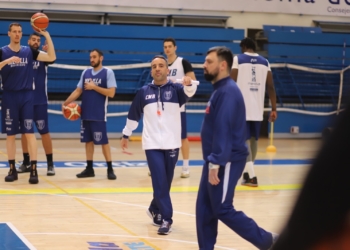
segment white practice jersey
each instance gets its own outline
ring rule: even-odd
[[[169,70],[168,79],[169,79],[173,82],[174,82],[178,79],[182,79],[186,74],[188,72],[194,71],[193,70],[191,64],[186,60],[181,57],[177,57],[173,63],[171,64],[169,64]],[[185,112],[185,104],[181,106],[181,112]]]
[[[244,99],[246,110],[246,121],[263,121],[264,100],[265,96],[266,83],[268,71],[271,71],[269,63],[267,59],[255,53],[250,53],[246,52],[246,53],[235,56],[232,68],[238,69],[237,83],[242,93]]]

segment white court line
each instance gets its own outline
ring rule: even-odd
[[[22,242],[31,250],[36,250],[36,249],[23,235],[12,223],[8,222],[0,222],[0,223],[4,223],[8,225],[9,229],[10,227],[11,229]]]
[[[124,235],[104,234],[94,234],[74,233],[25,233],[25,235],[60,235],[79,236],[99,236],[116,237],[135,238],[142,238],[156,240],[167,241],[181,243],[189,244],[194,245],[198,245],[198,242],[180,240],[165,238],[164,237],[160,238],[145,236],[138,236]],[[219,246],[216,245],[215,248],[218,249],[233,250],[237,250],[237,249]]]
[[[30,194],[47,195],[62,197],[67,198],[76,198],[84,200],[91,200],[95,201],[108,203],[112,203],[129,206],[137,207],[146,209],[149,207],[147,206],[141,205],[128,203],[116,201],[99,199],[95,198],[83,197],[70,195],[60,194],[54,194],[39,192],[34,192],[25,190],[15,189],[8,189],[0,188],[0,190],[10,191],[25,192]],[[173,213],[185,215],[193,217],[195,217],[195,215],[193,214],[175,211],[173,211]]]

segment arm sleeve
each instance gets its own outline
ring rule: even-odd
[[[238,109],[237,108],[237,104],[235,99],[232,93],[228,93],[224,92],[217,96],[215,98],[213,105],[215,105],[215,112],[214,119],[217,125],[214,128],[213,134],[213,138],[211,153],[207,159],[211,163],[223,166],[230,160],[231,151],[226,149],[231,148],[231,136],[233,132],[232,130],[233,124],[236,118],[234,110]],[[245,135],[245,129],[242,133]],[[236,131],[237,133],[240,131]]]
[[[37,58],[40,52],[39,50],[31,49],[33,57],[33,60],[37,60]]]
[[[113,87],[117,88],[117,85],[114,73],[111,69],[107,68],[107,88],[113,88]]]
[[[81,75],[79,82],[78,81],[77,87],[82,89],[83,87],[83,77],[86,71],[87,70],[84,70]]]
[[[193,72],[193,69],[191,64],[186,59],[182,59],[182,63],[185,75],[186,74],[189,72]]]
[[[238,69],[238,58],[239,57],[235,56],[233,62],[232,69]]]
[[[0,62],[2,62],[2,49],[0,47]]]
[[[140,89],[137,93],[130,107],[127,119],[126,124],[122,132],[124,136],[129,137],[132,133],[132,131],[136,129],[138,126],[139,121],[141,118],[143,111],[143,89]]]
[[[176,86],[176,90],[178,94],[179,100],[179,102],[180,106],[181,106],[189,101],[190,97],[192,97],[195,93],[197,89],[197,85],[195,84],[193,84],[188,86],[184,86],[181,84],[173,84]]]

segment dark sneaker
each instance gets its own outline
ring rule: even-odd
[[[242,185],[243,185],[248,182],[249,182],[249,180],[250,178],[248,173],[246,172],[244,172],[243,175]]]
[[[48,165],[47,170],[47,176],[54,176],[55,174],[55,166],[53,165]]]
[[[39,182],[38,178],[37,169],[33,169],[30,173],[29,183],[32,184],[37,184]]]
[[[87,168],[80,173],[76,175],[78,179],[79,178],[95,177],[93,176],[95,176],[94,171],[93,169],[89,169]]]
[[[20,173],[31,172],[31,166],[29,163],[28,165],[23,163],[22,164],[18,166],[19,165],[15,164],[19,167],[17,167],[17,172]]]
[[[252,177],[254,178],[250,178],[249,180],[245,182],[243,180],[242,185],[252,187],[258,187],[257,177]]]
[[[158,227],[162,225],[162,218],[161,214],[154,213],[154,212],[149,209],[147,209],[146,212],[149,217],[153,220],[152,224],[155,226],[159,226]]]
[[[12,168],[14,169],[10,169],[8,173],[8,176],[5,177],[5,182],[12,182],[16,180],[18,180],[18,176],[17,173],[16,168]]]
[[[163,221],[159,229],[158,230],[158,234],[161,235],[168,235],[171,231],[171,224],[167,221],[163,220]]]
[[[107,172],[107,176],[109,180],[116,180],[117,178],[115,174],[114,173],[113,168],[112,170],[108,170]]]

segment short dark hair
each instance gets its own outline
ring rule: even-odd
[[[164,56],[160,55],[157,55],[153,57],[151,61],[152,63],[153,61],[154,60],[158,58],[163,59],[166,63],[167,67],[168,66],[168,62],[166,58]]]
[[[100,50],[96,48],[94,50],[93,48],[90,52],[90,53],[95,51],[100,55],[98,56],[103,56],[103,52]]]
[[[34,32],[30,34],[29,38],[30,40],[32,36],[36,36],[41,37],[41,35],[35,32]]]
[[[22,27],[20,23],[11,23],[9,26],[8,32],[9,31],[11,31],[12,26],[17,26],[22,28]]]
[[[176,46],[176,42],[174,38],[170,37],[166,38],[165,38],[163,42],[163,44],[166,42],[172,42],[174,46]]]
[[[256,44],[254,40],[248,37],[244,38],[242,41],[241,39],[240,47],[244,47],[243,46],[247,48],[248,49],[252,49],[254,52],[256,49]]]
[[[228,70],[231,70],[233,62],[233,55],[231,51],[228,47],[222,46],[211,47],[207,52],[207,55],[213,52],[216,52],[217,55],[220,60],[225,61],[227,62]]]

